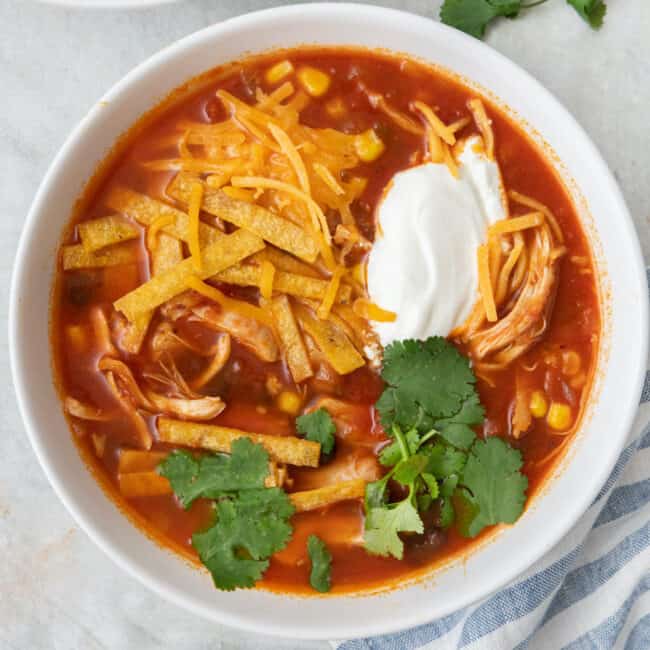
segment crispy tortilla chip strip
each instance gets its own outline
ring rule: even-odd
[[[297,384],[312,376],[313,372],[301,333],[296,323],[290,303],[286,295],[280,295],[273,299],[271,306],[276,323],[276,329],[279,335],[285,358],[293,379]]]
[[[202,279],[210,277],[262,249],[265,245],[260,238],[245,230],[238,230],[205,248],[202,253],[202,271],[196,274],[193,258],[188,258],[179,264],[144,283],[115,302],[114,307],[132,321],[140,314],[153,309],[187,289],[187,280],[195,274]]]
[[[230,198],[221,191],[210,187],[205,187],[202,209],[206,212],[253,233],[281,249],[287,251],[308,262],[314,262],[319,254],[318,246],[311,235],[291,222],[271,212],[260,206]],[[190,197],[192,184],[196,180],[184,174],[178,174],[169,187],[170,195],[181,202],[188,203]]]
[[[82,244],[64,246],[62,249],[63,253],[63,270],[71,270],[89,268],[97,268],[121,265],[135,263],[137,260],[137,250],[131,245],[128,243],[112,246],[106,250],[89,253],[85,250]]]
[[[297,259],[291,255],[271,246],[267,246],[264,251],[255,255],[254,258],[257,261],[263,258],[271,262],[278,270],[319,279],[322,279],[322,275],[316,268]]]
[[[151,254],[151,274],[156,276],[179,264],[183,259],[181,241],[165,233],[160,233],[157,238],[157,243]],[[134,320],[128,323],[121,340],[121,346],[131,354],[137,354],[140,350],[146,336],[153,313],[153,309],[139,314]]]
[[[168,456],[169,452],[143,451],[123,448],[120,452],[118,463],[118,474],[121,488],[124,479],[126,489],[140,489],[141,493],[133,496],[155,496],[149,489],[151,484],[157,486],[157,481],[146,475],[157,474],[156,470],[159,464]],[[265,487],[274,487],[281,486],[286,478],[286,468],[280,466],[274,461],[269,461],[269,474],[265,480]],[[126,476],[135,474],[136,478],[130,482]],[[162,492],[166,494],[170,492]]]
[[[132,449],[122,449],[119,454],[118,465],[118,473],[123,474],[139,472],[147,472],[155,470],[159,463],[167,457],[168,452],[145,451]]]
[[[276,292],[289,294],[299,297],[323,300],[330,282],[324,280],[281,271],[276,271],[273,282],[273,288]],[[259,266],[247,264],[237,264],[217,274],[214,279],[220,282],[242,286],[260,286],[261,278],[261,270]],[[351,294],[351,289],[349,285],[342,284],[338,289],[336,302],[349,302]]]
[[[341,328],[329,320],[319,320],[308,308],[298,304],[295,309],[295,313],[301,325],[314,340],[336,372],[342,375],[347,374],[363,366],[365,362]]]
[[[118,475],[119,489],[123,496],[127,498],[134,498],[158,496],[172,494],[172,488],[168,480],[155,471],[144,471]]]
[[[162,231],[180,240],[187,241],[189,218],[188,214],[164,203],[124,187],[114,187],[105,198],[104,203],[112,209],[126,214],[140,223],[149,226],[158,216],[170,215],[173,220],[171,224],[163,227]],[[201,247],[205,247],[223,237],[223,232],[202,222],[199,225],[199,236]]]
[[[364,497],[366,482],[362,479],[356,479],[343,482],[337,484],[311,490],[296,492],[288,495],[293,504],[297,512],[305,512],[325,507],[344,500],[355,499]]]
[[[290,436],[277,436],[253,433],[215,425],[200,424],[160,417],[158,421],[158,428],[159,440],[169,443],[219,452],[229,453],[233,441],[242,437],[246,437],[258,444],[262,445],[277,462],[300,466],[317,467],[319,463],[320,451],[320,444]]]
[[[111,245],[137,238],[139,234],[138,228],[133,224],[115,215],[104,217],[83,222],[78,225],[77,228],[81,242],[86,252],[91,253]]]

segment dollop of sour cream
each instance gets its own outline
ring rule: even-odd
[[[481,138],[475,136],[468,139],[458,159],[459,178],[454,178],[445,164],[426,163],[396,174],[386,189],[377,213],[378,225],[376,238],[368,260],[368,287],[370,300],[382,308],[397,313],[395,322],[375,322],[374,327],[384,347],[395,340],[410,338],[424,339],[433,335],[446,336],[465,321],[478,297],[477,248],[486,240],[488,226],[507,216],[507,204],[498,164],[485,156]]]

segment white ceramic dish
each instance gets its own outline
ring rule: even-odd
[[[216,621],[269,634],[307,638],[347,638],[384,633],[428,622],[488,595],[521,573],[565,535],[596,495],[617,460],[637,407],[645,363],[648,326],[645,274],[633,225],[617,186],[593,144],[563,107],[524,71],[482,43],[432,21],[392,10],[352,4],[314,4],[273,9],[236,18],[193,34],[145,62],[107,93],[74,131],[51,166],[35,198],[21,239],[13,280],[10,321],[10,348],[17,396],[31,442],[51,483],[76,520],[108,555],[158,593],[196,613]],[[260,591],[216,592],[208,576],[156,545],[130,523],[106,497],[80,459],[69,433],[52,381],[48,337],[49,295],[56,249],[63,226],[90,173],[122,132],[173,88],[209,68],[241,57],[243,53],[303,43],[340,44],[387,48],[440,64],[486,88],[541,133],[562,162],[558,168],[568,181],[596,253],[604,299],[605,335],[594,402],[569,455],[546,491],[536,499],[516,525],[500,532],[495,539],[463,562],[454,564],[423,582],[376,596],[299,599]]]
[[[102,9],[140,9],[149,8],[157,5],[170,4],[180,0],[36,0],[46,4],[59,5],[63,7],[73,8]]]

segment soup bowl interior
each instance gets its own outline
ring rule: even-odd
[[[482,43],[432,21],[396,11],[359,5],[318,4],[269,10],[237,18],[193,34],[144,63],[106,94],[69,138],[46,175],[28,217],[18,253],[13,281],[10,323],[10,345],[17,396],[31,442],[54,488],[80,525],[120,565],[168,599],[215,621],[270,634],[308,638],[345,638],[385,633],[430,621],[485,597],[525,570],[562,538],[599,492],[620,453],[637,406],[646,355],[647,301],[642,260],[634,229],[617,186],[592,143],[562,106],[527,74]],[[382,594],[305,599],[252,590],[229,593],[215,591],[207,574],[192,567],[142,534],[104,493],[82,461],[66,424],[52,379],[48,330],[50,294],[60,234],[89,176],[121,134],[176,87],[204,71],[250,53],[302,44],[352,45],[398,51],[451,70],[504,105],[538,142],[554,153],[550,159],[571,191],[596,257],[604,319],[603,343],[591,403],[571,449],[543,492],[531,504],[516,525],[499,531],[494,538],[463,561],[456,561],[423,580]]]

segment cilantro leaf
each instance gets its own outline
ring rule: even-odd
[[[431,337],[424,341],[409,340],[394,342],[385,349],[382,376],[388,385],[375,405],[387,430],[395,424],[406,430],[417,428],[420,432],[432,429],[436,421],[447,421],[455,416],[459,416],[476,424],[478,398],[475,387],[476,380],[467,359],[460,354],[454,346],[441,337]],[[469,410],[469,415],[465,415],[465,404],[469,400],[473,406]]]
[[[439,494],[439,486],[435,476],[427,472],[422,472],[421,476],[429,491],[429,496],[433,499],[438,498]]]
[[[441,528],[444,530],[448,529],[454,522],[455,518],[455,513],[453,505],[450,498],[447,497],[442,499],[440,507],[439,523]]]
[[[464,467],[468,456],[463,452],[455,449],[443,442],[424,447],[420,453],[427,456],[426,471],[434,476],[438,479],[445,479],[451,475],[460,473]]]
[[[265,479],[269,472],[269,456],[265,449],[246,438],[239,438],[232,443],[231,455],[217,454],[210,454],[197,459],[186,451],[173,451],[159,466],[159,473],[169,480],[175,493],[184,507],[188,508],[196,498],[217,498],[225,493],[243,490],[263,488]]]
[[[484,441],[476,441],[472,447],[459,481],[465,490],[456,491],[462,512],[459,516],[459,530],[465,537],[474,537],[486,526],[501,523],[514,523],[523,511],[528,483],[527,478],[519,472],[522,465],[522,454],[497,437],[491,437]]]
[[[440,11],[440,17],[443,23],[461,30],[477,38],[483,38],[487,26],[491,21],[498,17],[504,16],[513,18],[517,15],[522,6],[521,0],[445,0]]]
[[[450,417],[445,418],[435,421],[435,427],[441,436],[451,444],[461,449],[468,449],[476,439],[476,435],[471,427],[482,423],[484,419],[485,413],[484,407],[481,405],[478,394],[475,392],[464,401],[459,412]]]
[[[413,483],[418,476],[428,467],[428,459],[425,455],[415,454],[406,459],[401,461],[395,468],[393,478],[404,486],[408,486]]]
[[[404,545],[398,534],[400,532],[410,532],[423,533],[423,524],[417,510],[409,497],[395,506],[383,507],[373,507],[366,514],[366,526],[364,538],[366,550],[374,554],[385,556],[391,555],[402,560]]]
[[[298,432],[304,435],[307,440],[313,441],[321,444],[321,450],[323,454],[330,454],[334,448],[336,427],[329,413],[323,407],[317,410],[296,418],[296,427]]]
[[[262,489],[244,490],[233,497],[222,499],[216,503],[216,522],[206,530],[193,535],[192,542],[201,560],[211,573],[215,584],[219,589],[230,590],[240,587],[252,587],[262,576],[269,564],[268,557],[283,548],[293,533],[288,521],[295,510],[286,494],[279,488]]]
[[[594,29],[598,29],[602,26],[607,9],[607,7],[604,0],[567,0],[568,4],[572,6],[587,23]]]
[[[332,557],[325,543],[315,535],[313,534],[308,537],[307,548],[311,562],[310,583],[313,588],[321,593],[328,592],[331,587],[331,565]]]
[[[379,460],[381,464],[388,467],[396,465],[402,458],[401,448],[398,441],[394,441],[380,451]],[[411,453],[416,453],[420,439],[416,429],[412,429],[404,434],[408,447]]]

